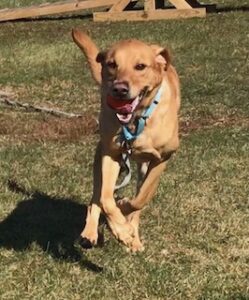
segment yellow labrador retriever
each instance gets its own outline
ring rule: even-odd
[[[84,53],[89,63],[93,77],[101,87],[100,137],[100,141],[96,149],[94,167],[94,184],[92,200],[89,206],[85,228],[81,234],[82,244],[96,245],[98,238],[98,226],[100,213],[103,212],[110,228],[115,237],[122,242],[133,252],[143,250],[143,245],[140,240],[138,230],[140,212],[155,194],[161,173],[165,170],[166,164],[172,153],[176,151],[179,145],[178,130],[178,112],[180,105],[180,92],[178,75],[170,60],[168,50],[156,45],[150,45],[138,40],[125,40],[115,43],[106,51],[100,52],[89,36],[75,28],[72,33],[74,41]],[[124,154],[137,162],[139,175],[136,195],[131,199],[125,199],[115,202],[114,192]]]

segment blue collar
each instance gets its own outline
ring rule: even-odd
[[[135,140],[142,132],[143,131],[146,124],[146,120],[150,117],[160,100],[162,93],[163,90],[162,85],[161,85],[157,92],[157,93],[153,101],[147,109],[146,109],[138,120],[136,120],[137,122],[134,132],[131,132],[129,128],[125,125],[122,125],[122,137],[121,137],[124,142],[126,141],[130,141],[128,142]]]

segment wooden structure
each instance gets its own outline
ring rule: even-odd
[[[51,15],[54,14],[69,13],[89,9],[104,7],[110,8],[108,11],[100,12],[94,12],[93,17],[94,21],[121,21],[125,20],[130,21],[141,21],[163,19],[189,18],[194,17],[204,17],[206,14],[206,8],[202,6],[195,0],[167,0],[176,8],[164,8],[164,0],[143,0],[143,9],[131,10],[137,2],[136,0],[71,0],[63,2],[50,3],[23,8],[9,9],[4,9],[0,10],[0,22],[5,21],[28,18]]]

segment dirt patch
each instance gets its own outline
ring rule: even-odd
[[[221,118],[205,118],[193,120],[181,120],[180,123],[180,134],[183,136],[189,135],[191,132],[200,130],[209,129],[214,127],[218,127],[222,128],[229,127],[237,126],[245,128],[249,128],[249,118],[247,117],[231,115],[229,116],[228,114],[228,116]]]
[[[13,139],[16,141],[28,142],[37,141],[78,141],[84,139],[84,137],[98,133],[98,122],[96,116],[84,114],[82,118],[73,118],[69,119],[65,118],[49,117],[43,118],[34,118],[34,114],[30,118],[28,113],[21,116],[16,114],[10,115],[4,114],[0,115],[0,136],[2,136]],[[238,116],[226,116],[225,118],[219,119],[213,119],[181,120],[180,123],[180,132],[181,136],[185,136],[195,131],[207,129],[214,127],[227,127],[238,126],[246,128],[249,128],[249,118]]]
[[[80,118],[70,118],[72,119],[51,117],[44,119],[31,119],[23,118],[19,119],[14,116],[6,116],[2,115],[0,118],[0,135],[15,138],[15,140],[26,142],[39,141],[43,140],[50,141],[76,141],[85,137],[83,136],[94,134],[98,131],[98,124],[97,120],[94,116],[84,115]]]

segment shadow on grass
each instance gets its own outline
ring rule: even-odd
[[[243,5],[245,6],[237,6],[233,7],[233,6],[222,7],[218,7],[216,11],[219,13],[223,13],[236,12],[242,11],[243,12],[248,12],[249,10],[249,6]]]
[[[72,14],[60,15],[42,16],[26,18],[3,21],[0,22],[3,23],[11,22],[15,23],[21,23],[37,22],[51,21],[51,22],[55,21],[72,20],[76,19],[79,20],[91,19],[92,17],[92,13],[88,13],[86,14],[76,14],[70,15]]]
[[[22,251],[30,247],[33,242],[37,243],[44,251],[56,259],[61,259],[74,262],[77,261],[84,267],[95,272],[101,272],[102,268],[87,260],[83,256],[81,250],[74,244],[83,229],[87,210],[86,206],[77,203],[70,199],[56,197],[52,197],[40,192],[29,193],[11,180],[8,187],[14,192],[24,194],[25,198],[17,206],[0,224],[0,247]]]

